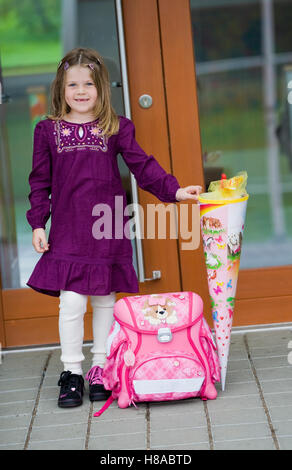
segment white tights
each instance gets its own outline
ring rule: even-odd
[[[84,333],[84,315],[87,309],[87,304],[88,296],[71,291],[60,290],[59,319],[59,332],[61,348],[61,360],[64,365],[64,370],[69,370],[73,373],[83,375],[82,366],[82,362],[85,358],[82,352]],[[112,291],[109,295],[99,296],[89,296],[93,311],[92,325],[93,331],[93,347],[90,349],[93,354],[92,367],[96,365],[103,367],[106,359],[106,341],[113,319],[113,309],[116,298],[116,293]]]

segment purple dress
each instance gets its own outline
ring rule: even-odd
[[[28,286],[39,292],[56,297],[60,296],[60,290],[68,290],[87,295],[106,295],[113,291],[134,293],[139,292],[139,284],[132,261],[133,254],[131,241],[119,227],[115,231],[115,214],[122,222],[122,226],[131,218],[123,213],[127,202],[118,167],[117,156],[120,153],[141,188],[148,191],[164,202],[177,203],[175,195],[180,186],[176,178],[172,175],[166,173],[153,156],[147,155],[135,141],[135,128],[132,120],[119,115],[120,128],[118,133],[108,138],[101,136],[97,120],[82,124],[44,119],[35,126],[32,170],[29,176],[29,182],[31,189],[29,196],[31,207],[25,215],[32,229],[44,227],[51,214],[51,225],[48,241],[50,247],[39,259],[27,283]],[[97,232],[106,231],[112,225],[111,236],[98,237]],[[100,203],[109,205],[113,212],[100,212]],[[102,226],[101,217],[107,222]]]

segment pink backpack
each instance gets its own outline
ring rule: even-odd
[[[103,380],[105,388],[113,392],[101,410],[93,416],[100,416],[116,397],[119,408],[125,408],[136,402],[174,400],[196,397],[203,399],[216,399],[217,393],[213,382],[220,380],[219,362],[211,330],[203,316],[203,303],[201,297],[192,292],[179,292],[125,297],[117,301],[114,308],[114,320],[107,341],[107,358],[103,373]]]

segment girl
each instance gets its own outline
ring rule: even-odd
[[[202,188],[198,186],[180,187],[175,177],[166,173],[153,156],[148,156],[136,142],[134,125],[131,120],[116,114],[111,104],[109,75],[102,58],[96,51],[86,48],[75,48],[60,61],[51,91],[51,102],[52,114],[37,124],[34,133],[33,164],[29,179],[31,190],[29,197],[31,208],[27,212],[27,219],[33,230],[32,244],[37,252],[42,254],[26,285],[39,292],[59,298],[59,330],[62,360],[64,368],[57,385],[61,386],[58,402],[59,407],[72,407],[82,404],[84,385],[82,365],[84,358],[82,351],[83,339],[83,319],[89,295],[93,311],[93,328],[92,367],[85,377],[89,382],[90,401],[106,399],[110,393],[103,388],[102,373],[105,360],[105,343],[113,318],[113,309],[117,292],[139,293],[138,281],[132,262],[132,246],[129,237],[98,238],[94,234],[94,206],[99,203],[107,204],[112,210],[110,218],[114,219],[115,196],[123,197],[123,210],[127,203],[118,168],[117,157],[119,152],[135,177],[139,186],[153,194],[162,201],[172,203],[188,199],[197,200]],[[51,226],[48,243],[46,239],[45,225],[51,214]],[[124,215],[124,223],[129,219]]]

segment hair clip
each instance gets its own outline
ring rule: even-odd
[[[69,66],[69,63],[66,61],[64,65],[64,69],[65,71],[68,70]]]
[[[94,69],[94,63],[90,63],[88,64],[87,64],[93,71]],[[97,57],[96,62],[98,65],[101,65],[101,62]]]

